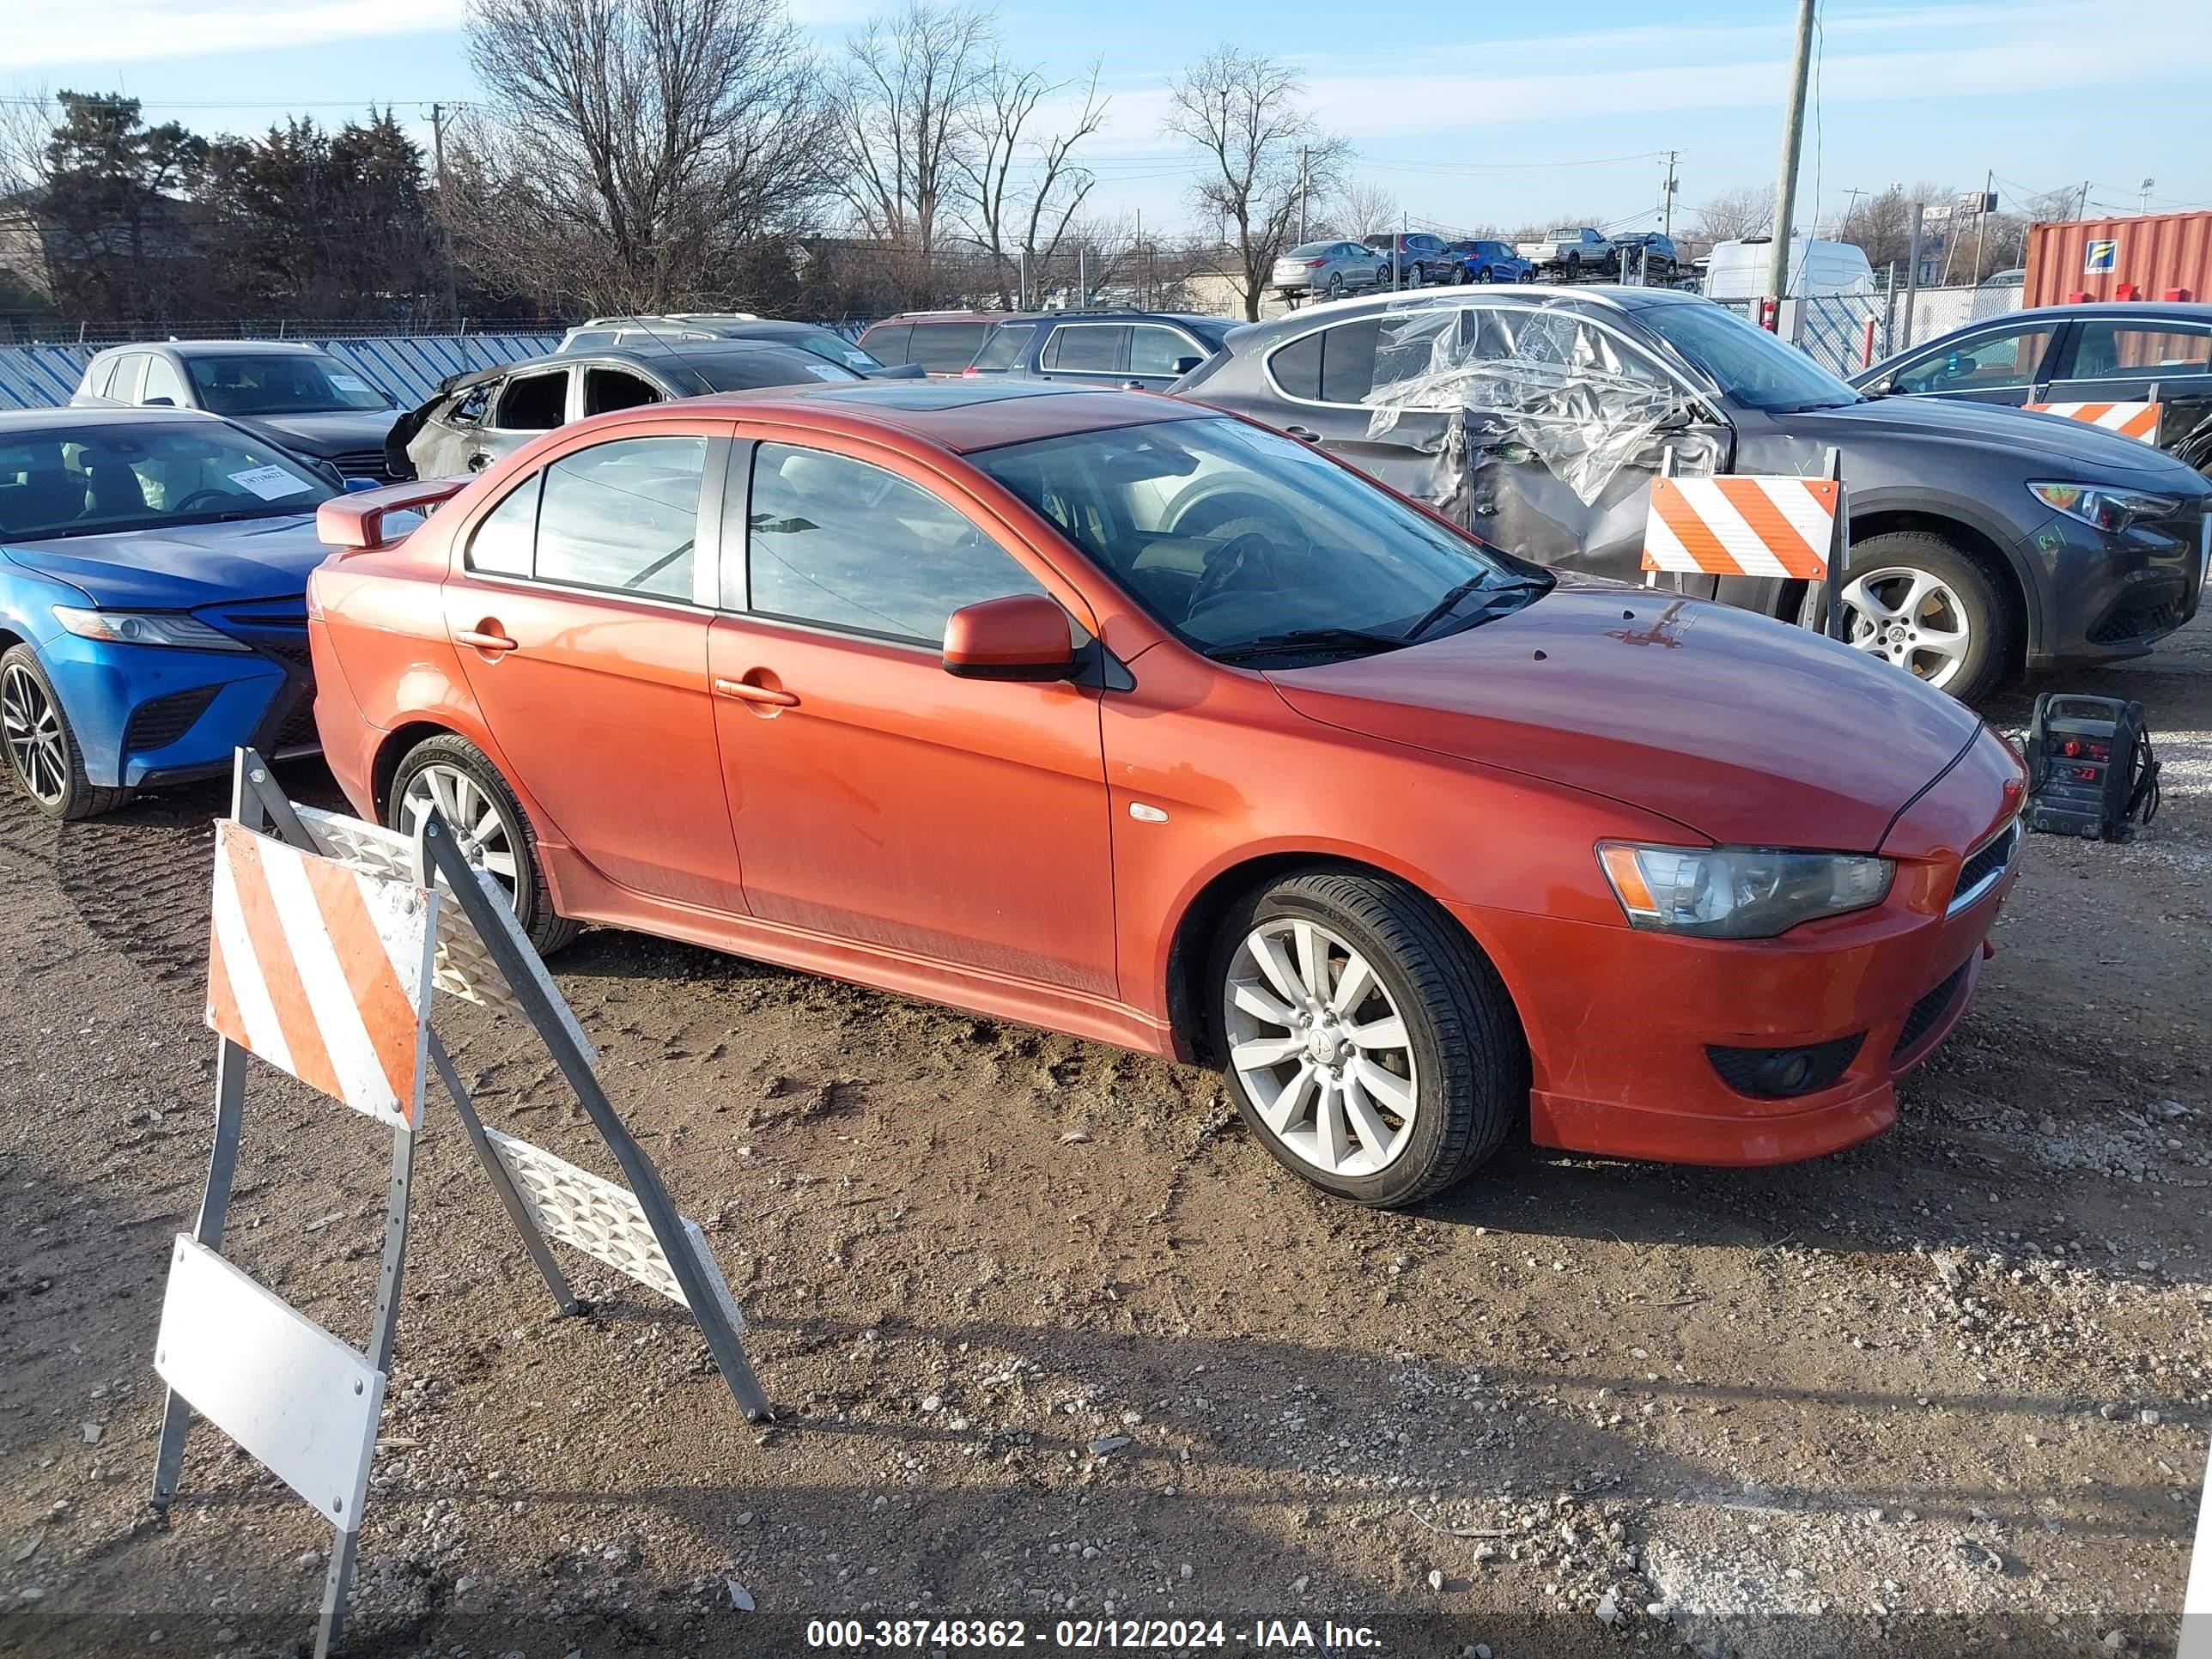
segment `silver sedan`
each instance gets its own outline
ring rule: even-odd
[[[1270,285],[1285,298],[1326,296],[1337,299],[1351,290],[1390,285],[1390,267],[1388,254],[1382,255],[1354,240],[1310,243],[1289,250],[1274,262]]]

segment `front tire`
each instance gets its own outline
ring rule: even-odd
[[[1898,532],[1868,537],[1850,550],[1842,596],[1850,644],[1905,670],[1962,702],[1975,703],[1996,687],[2011,660],[2010,617],[1985,568],[1945,538],[1926,532]]]
[[[9,766],[21,788],[41,813],[61,821],[78,821],[114,810],[131,799],[132,790],[93,785],[88,777],[81,750],[58,696],[31,646],[19,643],[0,654],[0,738],[3,738]]]
[[[1459,1181],[1492,1154],[1528,1103],[1528,1053],[1510,999],[1494,970],[1449,915],[1419,891],[1384,876],[1316,867],[1291,873],[1232,906],[1218,934],[1209,968],[1217,1042],[1239,1111],[1272,1156],[1294,1173],[1331,1194],[1379,1208],[1413,1204]]]
[[[471,862],[490,875],[507,896],[521,929],[541,956],[550,956],[574,939],[581,926],[556,912],[538,849],[535,830],[510,787],[491,761],[472,744],[453,733],[442,733],[423,740],[409,751],[394,774],[386,808],[386,826],[411,834],[427,811],[434,806],[451,826]]]

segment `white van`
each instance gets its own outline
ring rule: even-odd
[[[1792,237],[1789,268],[1788,298],[1803,298],[1821,295],[1866,295],[1874,292],[1873,271],[1864,251],[1855,244],[1804,237]],[[1711,250],[1702,290],[1706,297],[1717,301],[1754,299],[1765,296],[1773,247],[1771,235],[1720,242]]]

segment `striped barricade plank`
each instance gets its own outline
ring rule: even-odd
[[[2148,442],[2157,442],[2163,406],[2155,402],[2072,402],[2028,403],[2024,407],[2030,411],[2046,413],[2095,426]]]
[[[1661,477],[1654,480],[1641,568],[1648,571],[1819,580],[1826,575],[1841,487],[1833,478],[1726,475],[1696,478]]]
[[[436,900],[424,887],[374,876],[223,821],[218,825],[206,1018],[212,1029],[240,1047],[362,1113],[398,1127],[417,1127],[424,1083]]]

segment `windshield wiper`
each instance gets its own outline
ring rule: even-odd
[[[1396,648],[1405,643],[1403,638],[1348,628],[1330,627],[1296,629],[1212,647],[1203,653],[1211,659],[1224,663],[1237,663],[1267,656],[1340,652],[1364,655]]]
[[[1418,639],[1430,629],[1448,617],[1463,600],[1494,580],[1487,573],[1455,586],[1407,629],[1402,637],[1407,643]],[[1492,600],[1530,591],[1540,591],[1547,585],[1540,580],[1523,579],[1501,584],[1490,594]]]

